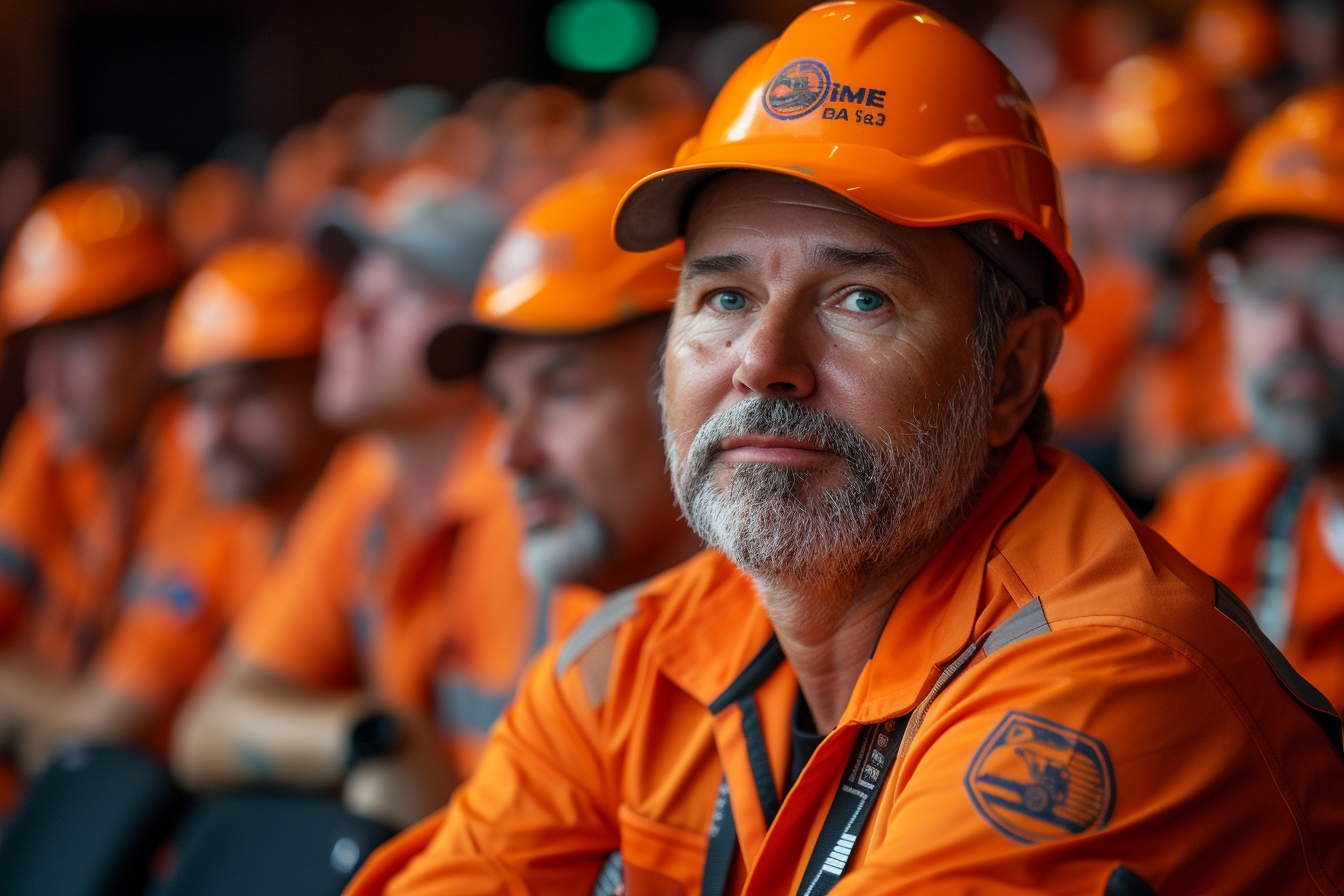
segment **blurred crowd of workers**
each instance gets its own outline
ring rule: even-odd
[[[700,130],[711,96],[677,69],[653,66],[619,77],[596,103],[561,85],[486,84],[451,112],[445,95],[422,86],[350,95],[276,143],[260,174],[233,160],[206,161],[157,196],[130,165],[58,185],[28,209],[11,237],[0,286],[7,349],[24,357],[27,403],[9,429],[0,460],[0,769],[7,812],[61,752],[89,743],[134,745],[168,762],[181,786],[200,795],[259,785],[336,795],[350,812],[401,830],[440,808],[471,771],[530,659],[592,618],[632,612],[620,595],[703,550],[675,503],[662,440],[659,363],[680,272],[681,244],[636,254],[616,247],[611,222],[623,195]],[[1010,4],[984,37],[1033,95],[1064,186],[1073,247],[1087,290],[1048,382],[1056,442],[1081,456],[1182,552],[1249,602],[1264,632],[1336,707],[1344,705],[1344,486],[1338,467],[1344,434],[1344,118],[1338,14],[1308,1],[1199,0],[1170,41],[1133,5]],[[1317,222],[1255,241],[1225,231],[1227,222],[1256,217]]]

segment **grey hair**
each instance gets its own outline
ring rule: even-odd
[[[976,261],[975,276],[978,316],[977,326],[971,337],[976,351],[977,366],[980,374],[992,387],[999,349],[1006,335],[1009,324],[1045,303],[1029,299],[1020,287],[999,267],[978,251],[974,251]],[[1046,442],[1053,434],[1053,416],[1048,396],[1042,391],[1022,428],[1032,442]]]

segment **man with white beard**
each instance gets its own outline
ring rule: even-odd
[[[1331,700],[1337,710],[1344,706],[1344,86],[1337,85],[1292,97],[1242,140],[1219,187],[1187,219],[1187,241],[1208,265],[1215,294],[1221,299],[1229,368],[1255,435],[1238,449],[1190,468],[1174,481],[1149,522],[1202,569],[1244,596],[1264,633],[1280,647],[1296,669]]]
[[[486,394],[500,414],[500,457],[512,472],[525,528],[521,561],[535,583],[548,598],[552,635],[566,634],[596,606],[607,602],[606,614],[620,613],[636,596],[629,589],[691,557],[703,546],[675,506],[661,443],[660,413],[657,399],[659,354],[677,288],[681,248],[679,243],[651,253],[629,253],[616,246],[609,226],[619,200],[651,166],[576,175],[538,196],[510,222],[495,245],[478,284],[470,324],[451,324],[430,344],[430,370],[450,382],[469,368],[481,374]]]
[[[685,236],[685,260],[664,359],[664,436],[678,502],[713,549],[642,587],[625,618],[580,631],[539,660],[495,730],[477,772],[431,828],[374,856],[349,893],[412,896],[514,892],[668,894],[1085,894],[1335,892],[1344,874],[1344,780],[1338,716],[1262,637],[1242,604],[1136,520],[1090,467],[1042,443],[1048,423],[1040,391],[1082,292],[1059,208],[1056,176],[1030,104],[1012,76],[979,44],[930,9],[889,0],[859,0],[815,6],[738,68],[672,169],[647,177],[626,196],[614,224],[618,244],[649,251]]]

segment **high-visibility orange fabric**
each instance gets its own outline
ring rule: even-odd
[[[1258,597],[1258,564],[1266,531],[1266,517],[1289,476],[1288,467],[1271,449],[1256,445],[1228,458],[1204,464],[1183,474],[1172,485],[1150,519],[1151,525],[1204,571],[1228,585],[1254,607]],[[1283,652],[1297,670],[1328,697],[1337,709],[1344,706],[1344,570],[1331,558],[1322,541],[1320,521],[1329,501],[1323,482],[1313,482],[1301,502],[1294,531],[1296,547],[1294,572],[1290,579],[1292,611]]]
[[[474,766],[490,725],[512,696],[521,669],[546,637],[538,602],[518,565],[521,525],[505,474],[489,453],[495,418],[483,410],[470,424],[443,478],[439,519],[431,532],[415,533],[393,505],[394,463],[385,445],[370,438],[357,442],[357,460],[325,475],[296,520],[276,566],[231,632],[232,646],[241,658],[297,685],[326,690],[362,687],[394,707],[430,712],[439,724],[453,762],[464,774]]]
[[[1226,442],[1246,433],[1247,423],[1236,404],[1234,387],[1228,375],[1227,350],[1223,332],[1222,306],[1210,296],[1207,277],[1201,276],[1189,287],[1181,310],[1180,333],[1170,342],[1141,354],[1135,363],[1131,393],[1133,402],[1129,423],[1136,441],[1143,445],[1164,448],[1169,445],[1187,452]]]
[[[1215,584],[1130,514],[1095,472],[1067,453],[1020,440],[969,518],[903,592],[836,728],[817,749],[768,828],[756,793],[739,706],[708,710],[768,639],[771,626],[748,578],[715,553],[705,553],[647,585],[629,618],[613,629],[605,692],[591,700],[593,650],[557,674],[558,647],[543,654],[496,730],[481,765],[444,811],[373,855],[346,896],[587,892],[611,850],[622,851],[628,894],[698,894],[720,775],[726,775],[743,864],[727,890],[755,896],[794,894],[861,726],[911,713],[953,658],[1037,597],[1049,628],[976,659],[929,706],[905,753],[897,757],[835,894],[1100,894],[1120,863],[1161,893],[1315,893],[1344,878],[1344,764],[1317,719],[1282,684],[1251,636],[1215,607]],[[1011,713],[1027,714],[1098,745],[1109,758],[1111,811],[1080,836],[1057,829],[1023,843],[1001,832],[974,805],[970,771]],[[796,679],[786,660],[753,694],[777,791],[787,769]],[[1034,757],[1004,747],[997,755],[1024,778]]]
[[[54,675],[73,676],[83,672],[117,619],[123,576],[130,561],[144,546],[164,541],[203,511],[195,463],[180,436],[180,402],[167,397],[153,410],[136,459],[114,474],[90,454],[58,458],[40,409],[26,408],[14,422],[0,457],[0,613],[8,637],[20,639]]]
[[[1112,253],[1089,258],[1080,264],[1088,290],[1088,301],[1066,328],[1060,354],[1046,384],[1057,426],[1071,433],[1114,429],[1118,410],[1119,394],[1143,338],[1156,287],[1152,274],[1129,256]]]

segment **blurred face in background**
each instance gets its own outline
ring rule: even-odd
[[[55,323],[38,328],[33,334],[25,372],[29,399],[48,414],[54,426],[57,450],[62,456],[86,449],[116,459],[134,443],[149,407],[159,392],[160,374],[158,362],[163,322],[162,303],[152,302],[91,317]]]
[[[526,527],[523,563],[542,587],[574,582],[609,591],[630,582],[621,571],[639,565],[638,557],[664,552],[669,539],[686,538],[673,500],[661,445],[655,371],[666,317],[657,316],[591,336],[562,339],[504,337],[492,349],[484,375],[487,392],[503,416],[503,456],[517,478],[517,494]]]
[[[1209,259],[1216,292],[1227,305],[1226,325],[1234,374],[1257,431],[1295,462],[1344,462],[1344,234],[1322,226],[1286,222],[1255,225],[1235,253],[1218,252]]]
[[[330,425],[342,428],[405,429],[460,414],[474,393],[474,381],[445,385],[433,382],[425,366],[427,342],[446,324],[467,317],[469,298],[443,287],[414,269],[393,252],[380,249],[361,253],[347,278],[345,287],[328,311],[315,397],[318,415]]]
[[[214,499],[226,503],[254,500],[269,503],[306,487],[323,465],[335,437],[315,416],[312,400],[317,365],[316,358],[223,364],[193,375],[187,383],[189,432],[201,460],[206,489]]]

